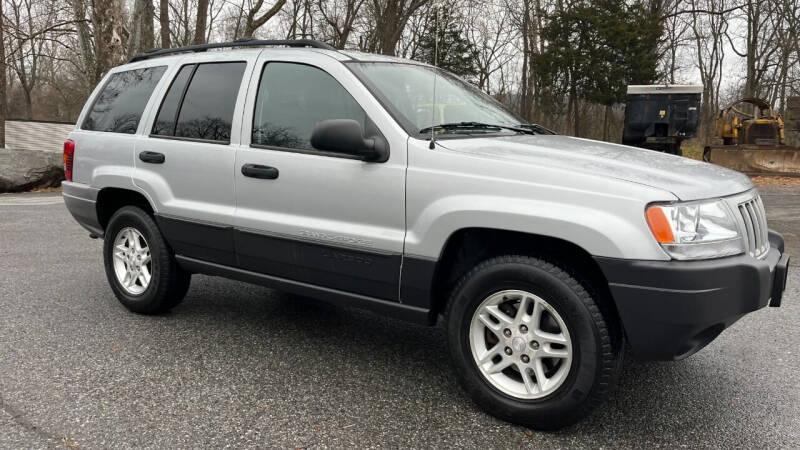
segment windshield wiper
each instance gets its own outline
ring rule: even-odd
[[[539,124],[531,123],[526,123],[524,124],[520,124],[519,127],[527,129],[532,131],[538,134],[547,134],[554,135],[558,133],[545,127]]]
[[[455,122],[449,123],[441,124],[430,127],[422,128],[418,133],[423,134],[428,133],[435,129],[452,130],[495,129],[504,129],[526,134],[536,134],[535,130],[528,128],[496,124],[490,124],[478,122]]]

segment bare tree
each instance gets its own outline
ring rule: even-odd
[[[339,49],[344,49],[352,32],[360,10],[365,0],[335,0],[329,1],[321,0],[317,0],[317,6],[321,16],[328,29],[329,39],[327,39],[332,46]]]
[[[477,2],[467,5],[467,14],[466,35],[469,40],[475,44],[478,51],[478,87],[488,93],[493,93],[491,84],[494,76],[502,67],[511,62],[514,57],[511,44],[517,36],[516,30],[511,25],[511,11],[497,4]]]
[[[253,36],[256,30],[263,26],[266,22],[277,14],[285,4],[287,0],[277,0],[264,14],[258,15],[264,4],[264,0],[257,0],[250,9],[246,17],[246,21],[244,35],[247,36]]]
[[[374,45],[370,50],[386,55],[394,56],[396,53],[396,47],[401,38],[402,34],[409,19],[413,13],[431,0],[372,0],[371,9],[372,18],[374,21],[374,26],[372,30],[375,36]]]
[[[315,36],[315,25],[316,19],[314,15],[314,0],[292,0],[288,9],[285,8],[279,12],[279,20],[286,22],[287,26],[286,32],[284,33],[287,39],[298,39],[315,37],[325,39],[325,37],[319,36]]]
[[[161,47],[164,48],[171,48],[171,43],[169,25],[169,0],[159,0],[159,21],[160,25]]]
[[[89,93],[111,67],[159,42],[164,47],[228,40],[256,34],[319,39],[336,46],[412,58],[419,57],[421,35],[431,27],[433,0],[159,0],[157,9],[152,0],[2,0],[4,48],[0,48],[0,64],[6,64],[7,105],[0,114],[75,119]],[[703,122],[706,135],[722,99],[745,94],[762,96],[783,109],[789,96],[800,95],[800,0],[629,0],[624,4],[640,6],[663,17],[663,31],[658,52],[663,81],[673,83],[699,78],[704,87]],[[458,16],[461,33],[477,49],[475,84],[526,118],[564,132],[615,139],[622,108],[618,105],[598,105],[580,97],[572,72],[545,81],[540,56],[553,48],[543,31],[551,28],[560,11],[591,3],[585,0],[452,0],[443,6]],[[601,127],[599,120],[586,120],[602,114],[608,126]],[[157,16],[160,38],[154,36]]]
[[[672,14],[683,10],[684,5],[684,0],[666,0],[670,4],[664,5],[665,10],[670,11],[664,18],[664,35],[661,42],[662,69],[665,82],[672,84],[676,83],[678,72],[683,68],[679,66],[679,53],[691,43],[691,38],[687,36],[690,27],[690,23],[682,14]]]
[[[194,39],[193,40],[193,44],[201,44],[205,43],[206,39],[206,22],[208,14],[208,8],[209,4],[208,0],[198,0],[197,7],[197,11],[196,18]]]
[[[131,18],[131,27],[127,45],[127,57],[129,58],[137,54],[154,47],[154,6],[152,0],[135,0],[133,14]]]
[[[121,62],[125,53],[123,48],[122,23],[122,9],[119,0],[92,0],[93,7],[91,17],[93,28],[95,66],[93,76],[94,84],[97,84],[107,71]]]
[[[30,120],[33,116],[32,106],[33,100],[33,92],[39,82],[39,64],[43,54],[44,45],[50,37],[46,31],[55,28],[57,20],[55,6],[39,2],[35,3],[31,0],[8,0],[7,4],[10,8],[11,21],[6,23],[10,31],[11,45],[10,64],[16,75],[24,94],[22,114],[23,118]]]
[[[5,38],[3,29],[4,27],[4,16],[3,5],[4,1],[0,0],[0,149],[5,149],[5,125],[7,105],[6,84],[6,65]]]
[[[771,99],[773,104],[778,103],[784,115],[786,116],[788,95],[800,93],[800,43],[800,0],[777,0],[771,4],[775,6],[771,15],[773,22],[772,26],[776,29],[776,40],[775,44],[779,49],[779,61],[776,75],[773,82],[773,95]]]
[[[703,10],[721,13],[719,14],[710,14],[691,11],[691,27],[695,48],[695,63],[700,75],[703,86],[703,97],[701,107],[702,135],[708,143],[715,112],[719,107],[720,89],[723,73],[723,63],[725,55],[725,34],[728,29],[727,18],[721,12],[726,10],[725,0],[690,0],[690,7],[694,10]]]
[[[403,58],[413,59],[417,58],[417,52],[422,36],[426,30],[430,29],[431,24],[436,17],[434,8],[436,7],[436,3],[431,3],[422,7],[411,15],[403,32],[397,46],[397,55]],[[373,39],[373,49],[376,42]]]
[[[741,57],[745,58],[745,65],[746,66],[744,97],[755,97],[759,95],[762,80],[767,71],[775,64],[775,57],[778,47],[775,43],[775,28],[771,26],[770,17],[766,14],[769,2],[746,0],[742,5],[742,13],[740,19],[746,23],[746,35],[742,36],[745,42],[744,48],[740,50],[736,44],[735,39],[730,28],[726,31],[725,35],[735,53]]]

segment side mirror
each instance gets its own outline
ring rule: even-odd
[[[361,126],[357,121],[349,119],[331,119],[318,122],[312,130],[310,142],[315,149],[334,152],[359,155],[363,160],[373,162],[385,162],[388,158],[388,151],[386,143],[381,136],[364,138]]]

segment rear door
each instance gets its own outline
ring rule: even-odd
[[[212,57],[205,55],[192,55],[184,58],[172,71],[172,81],[164,91],[162,100],[150,116],[149,134],[136,143],[134,182],[147,193],[157,210],[156,218],[165,237],[178,254],[227,265],[235,265],[232,228],[235,206],[234,183],[235,144],[238,144],[242,106],[253,65],[252,52],[231,52]]]
[[[252,88],[247,99],[241,145],[236,155],[236,251],[241,268],[283,278],[386,300],[397,300],[399,276],[405,230],[405,200],[406,136],[348,69],[339,61],[315,52],[291,50],[265,50],[255,70]],[[386,162],[364,162],[352,154],[323,152],[309,144],[311,130],[317,122],[327,119],[353,119],[361,124],[367,135],[381,133],[389,145],[390,156]],[[259,165],[274,169],[273,179],[255,178],[241,169]]]

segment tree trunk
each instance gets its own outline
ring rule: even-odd
[[[758,47],[758,41],[760,13],[760,6],[754,6],[753,1],[748,1],[747,12],[747,18],[748,22],[747,27],[746,62],[746,72],[745,97],[755,97],[757,89],[756,82],[756,54]]]
[[[569,102],[571,105],[573,132],[573,136],[580,137],[579,120],[579,102],[577,92],[576,80],[571,80],[571,84],[569,96]]]
[[[32,118],[32,96],[30,90],[26,87],[23,86],[24,101],[22,107],[23,105],[23,110],[22,114],[24,119],[31,120]]]
[[[86,18],[86,5],[85,0],[72,0],[72,3],[77,32],[78,41],[80,49],[80,54],[83,59],[83,69],[86,77],[84,80],[84,93],[87,95],[94,87],[96,83],[94,75],[96,63],[94,49],[91,39],[91,33]]]
[[[197,13],[195,29],[195,33],[193,43],[196,44],[201,44],[205,43],[205,37],[206,23],[208,12],[208,0],[198,0]]]
[[[376,6],[376,13],[378,16],[375,21],[375,32],[377,39],[377,51],[382,54],[390,56],[396,56],[396,48],[408,21],[413,13],[427,3],[427,0],[411,0],[407,2],[404,0],[388,0],[384,2],[382,10],[379,6],[380,2],[373,0],[373,2]]]
[[[531,57],[528,62],[529,66],[529,86],[530,106],[528,119],[534,122],[538,123],[542,121],[542,115],[539,106],[541,102],[541,96],[539,79],[536,75],[536,59]],[[531,22],[532,26],[531,49],[532,53],[536,55],[541,54],[542,48],[541,49],[542,9],[540,0],[534,0],[534,7],[532,20]]]
[[[171,42],[169,30],[169,5],[168,0],[160,0],[160,15],[159,19],[160,23],[161,47],[164,48],[171,48]]]
[[[99,82],[107,71],[117,65],[121,55],[124,55],[119,29],[121,18],[121,11],[118,3],[114,0],[93,0],[93,7],[92,21],[94,26],[94,43],[95,65],[92,77],[95,85]]]
[[[126,55],[130,58],[137,54],[141,53],[154,47],[154,29],[153,27],[154,13],[153,5],[151,0],[135,0],[133,16],[131,22],[131,31],[128,39]]]
[[[7,104],[6,91],[6,81],[5,48],[5,44],[3,32],[3,1],[0,1],[0,149],[5,149],[5,125]]]
[[[528,61],[531,57],[531,53],[529,37],[530,0],[524,0],[521,23],[522,51],[521,78],[520,87],[519,104],[518,113],[529,122],[532,118],[528,117],[529,105],[529,92],[528,90],[529,84],[528,80],[529,76],[529,66]]]
[[[147,50],[155,48],[154,23],[154,6],[152,0],[143,1],[144,7],[142,17],[142,21],[141,34],[142,32],[141,44],[142,50]]]
[[[707,87],[705,87],[702,97],[701,106],[701,134],[703,139],[704,145],[709,145],[711,141],[712,126],[713,120],[713,115],[711,107],[711,101],[710,96],[712,95],[711,90]]]
[[[604,141],[608,141],[608,125],[609,113],[611,106],[609,105],[605,105],[604,108],[603,129],[602,136],[602,140]]]

